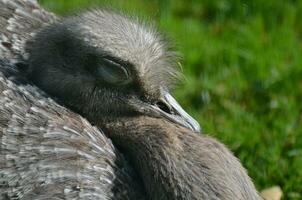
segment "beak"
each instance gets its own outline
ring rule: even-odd
[[[139,107],[136,101],[137,112],[143,113],[153,117],[161,117],[165,118],[174,123],[178,124],[182,126],[190,129],[195,132],[201,132],[201,129],[199,123],[184,110],[168,91],[164,90],[161,90],[161,96],[158,102],[153,105],[145,102],[139,102],[140,106]]]
[[[169,92],[163,91],[161,101],[166,104],[167,108],[168,106],[170,110],[170,112],[166,112],[157,105],[154,107],[158,107],[155,109],[159,109],[159,113],[164,117],[171,121],[188,128],[195,132],[200,132],[201,130],[199,123],[184,110]]]

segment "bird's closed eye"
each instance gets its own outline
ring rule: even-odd
[[[96,70],[96,74],[97,78],[102,80],[103,81],[112,85],[125,85],[131,82],[131,76],[129,72],[125,67],[118,63],[112,60],[105,58],[103,58],[101,62],[98,65]]]

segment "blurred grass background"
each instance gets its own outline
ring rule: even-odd
[[[176,89],[175,94],[180,103],[200,122],[205,132],[216,137],[229,146],[240,159],[249,172],[259,190],[274,185],[280,185],[284,193],[284,199],[302,199],[302,69],[302,1],[296,0],[231,0],[185,0],[131,0],[127,1],[111,0],[40,0],[42,5],[59,14],[63,14],[83,8],[98,5],[119,9],[155,22],[158,26],[160,31],[169,36],[183,56],[181,63],[187,79]]]

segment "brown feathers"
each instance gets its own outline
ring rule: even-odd
[[[144,117],[124,118],[118,118],[110,123],[100,124],[104,131],[109,134],[115,144],[117,144],[130,158],[135,169],[143,179],[145,188],[150,199],[181,200],[257,200],[261,199],[248,175],[236,157],[222,144],[216,140],[207,136],[194,133],[189,130],[171,123],[166,120]]]

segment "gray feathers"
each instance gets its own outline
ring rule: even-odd
[[[135,179],[135,175],[124,159],[113,146],[110,140],[105,137],[98,129],[92,126],[84,119],[78,115],[57,104],[37,88],[27,84],[18,84],[18,69],[6,62],[0,61],[0,138],[0,198],[31,199],[67,199],[75,198],[80,199],[141,199],[141,189]]]
[[[139,77],[144,81],[144,86],[148,92],[153,87],[160,85],[169,85],[170,81],[177,77],[177,72],[174,66],[175,62],[175,52],[170,51],[168,44],[162,39],[160,34],[152,28],[142,23],[137,19],[117,14],[110,11],[102,10],[95,10],[84,13],[80,16],[71,18],[69,21],[73,27],[76,23],[77,25],[76,33],[81,33],[80,37],[84,38],[91,46],[101,47],[104,51],[108,52],[117,57],[122,58],[126,61],[132,63],[135,67]]]
[[[36,0],[0,0],[0,57],[3,58],[17,58],[21,57],[26,56],[25,47],[25,42],[30,39],[31,39],[35,31],[40,28],[46,24],[54,22],[57,18],[51,13],[47,12],[38,6]]]
[[[25,42],[30,41],[37,30],[47,24],[55,21],[56,17],[40,8],[35,1],[27,0],[0,0],[0,126],[0,199],[122,199],[143,199],[143,190],[137,182],[135,173],[120,154],[114,147],[109,139],[101,132],[80,116],[61,106],[60,106],[39,89],[30,85],[28,80],[24,79],[15,65],[2,59],[18,60],[26,58]]]

